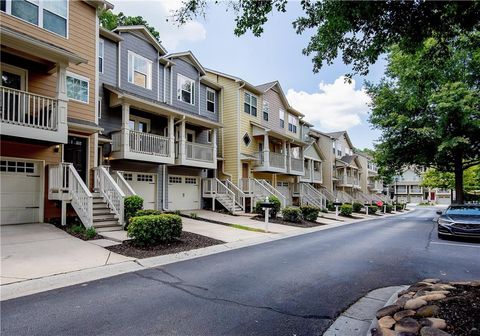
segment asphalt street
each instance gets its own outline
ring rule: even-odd
[[[2,302],[1,307],[1,335],[252,335],[321,335],[340,313],[369,291],[381,287],[406,284],[430,277],[452,280],[480,279],[480,244],[461,241],[442,241],[437,238],[434,222],[435,210],[431,208],[420,208],[402,215],[359,223],[249,247],[142,271],[127,274]]]

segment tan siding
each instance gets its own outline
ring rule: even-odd
[[[333,170],[333,166],[335,162],[335,157],[333,154],[332,149],[333,141],[328,137],[321,135],[317,143],[325,157],[325,160],[322,165],[323,183],[322,185],[329,191],[332,192],[333,190],[333,183],[332,178]]]

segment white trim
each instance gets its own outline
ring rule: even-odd
[[[190,129],[186,129],[185,132],[185,142],[188,142],[187,138],[188,139],[187,135],[190,134],[192,135],[192,142],[190,143],[195,143],[196,141],[196,136],[195,131]]]
[[[66,77],[70,77],[76,79],[80,81],[83,81],[87,83],[87,101],[79,100],[74,98],[68,97],[68,84],[67,87],[67,96],[70,101],[74,101],[89,105],[90,87],[90,79],[84,76],[73,73],[69,71],[66,71]]]
[[[28,70],[23,68],[0,62],[0,73],[4,70],[13,74],[19,75],[21,78],[21,88],[20,90],[24,91],[28,91]]]
[[[243,92],[243,104],[242,109],[243,107],[243,112],[248,114],[251,116],[256,117],[258,117],[258,96],[255,95],[249,91],[245,90]],[[246,112],[244,107],[246,103],[247,104],[250,106],[249,111],[248,113]],[[245,99],[246,94],[250,96],[250,102],[247,103]],[[251,104],[251,101],[253,97],[256,99],[256,103],[255,106]],[[256,111],[256,115],[253,115],[252,112],[252,107],[255,107]],[[263,118],[262,119],[263,121]]]
[[[151,120],[146,118],[141,117],[130,114],[129,117],[129,123],[131,119],[135,123],[134,130],[139,132],[137,129],[138,123],[141,122],[145,123],[147,126],[147,131],[144,133],[150,133],[151,129]]]
[[[268,101],[267,100],[263,100],[262,109],[262,120],[268,122],[270,119],[270,105]],[[267,119],[265,119],[265,114],[267,115]],[[265,110],[266,107],[266,112]]]
[[[212,142],[213,134],[213,130],[207,130],[207,143],[211,144]]]
[[[98,124],[99,116],[100,113],[99,108],[98,100],[99,100],[99,59],[99,41],[101,40],[102,42],[102,69],[101,73],[103,74],[103,72],[105,64],[104,44],[104,40],[99,38],[99,34],[96,34],[96,52],[95,75],[95,81],[94,96],[96,104],[95,107],[95,123]],[[98,17],[99,12],[100,11],[96,10],[96,17],[95,21],[96,29],[97,33],[99,30],[99,15]]]
[[[177,73],[177,100],[190,105],[194,106],[195,104],[195,91],[196,93],[195,87],[196,81],[184,75]],[[184,90],[183,90],[179,84],[179,80],[182,78],[191,82],[192,86],[191,87],[190,97],[191,99],[190,103],[185,101],[183,101],[181,93],[179,97],[179,90],[182,91],[189,92]]]
[[[128,50],[127,53],[128,72],[127,77],[127,81],[132,84],[149,90],[152,90],[153,73],[153,62],[150,60],[130,50]],[[135,70],[130,61],[132,55],[132,61],[135,62],[135,58],[138,58],[147,62],[147,73],[145,73],[138,71],[140,73],[146,76],[146,86],[144,87],[134,82],[134,76]],[[130,81],[130,77],[131,75],[131,79]]]
[[[68,143],[68,137],[76,137],[85,138],[87,139],[86,162],[86,181],[83,182],[87,185],[87,188],[89,188],[90,174],[90,147],[90,135],[77,135],[79,134],[69,132],[67,138],[67,145]],[[62,162],[64,162],[63,154],[64,148],[62,148]],[[96,152],[96,147],[95,150]]]
[[[212,113],[216,113],[217,106],[216,101],[216,91],[208,87],[206,87],[206,103],[205,101],[206,107],[206,111]],[[208,93],[210,92],[214,94],[213,100],[214,108],[213,106],[213,111],[210,111],[208,108],[208,101],[209,103],[208,97]]]
[[[97,62],[98,69],[98,73],[103,74],[104,74],[105,62],[105,52],[104,54],[105,46],[105,41],[103,38],[99,38],[97,35],[97,46],[98,44],[97,56],[98,64]],[[100,57],[102,60],[102,65],[100,68],[100,61],[99,63]],[[102,56],[100,56],[100,51],[102,51]]]

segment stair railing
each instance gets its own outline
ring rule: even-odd
[[[235,203],[241,207],[243,211],[244,209],[245,211],[245,193],[233,183],[229,180],[226,180],[225,183],[226,187],[231,190],[234,194]]]
[[[106,201],[110,208],[114,213],[118,219],[119,223],[123,226],[124,218],[124,203],[125,195],[118,185],[117,185],[112,177],[108,172],[102,165],[98,167],[94,168],[94,185],[95,189],[99,191]]]
[[[301,197],[306,197],[316,206],[322,209],[326,208],[326,198],[323,194],[308,183],[301,183],[300,186],[300,193]]]
[[[281,206],[282,208],[286,206],[286,197],[279,191],[275,188],[268,182],[265,180],[256,180],[259,182],[268,190],[271,195],[275,196],[280,200]]]
[[[126,180],[121,172],[117,171],[115,171],[112,176],[117,184],[123,192],[124,192],[125,196],[133,196],[137,195],[137,194]]]

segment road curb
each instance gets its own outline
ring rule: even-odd
[[[377,311],[395,299],[398,292],[408,287],[409,286],[390,286],[376,289],[368,293],[357,301],[339,316],[323,335],[324,336],[347,336],[370,335],[370,331],[376,320],[375,316]]]
[[[159,267],[174,263],[198,258],[260,244],[336,228],[367,221],[373,221],[405,214],[405,212],[398,212],[400,213],[391,214],[377,218],[367,218],[346,222],[331,224],[309,228],[302,228],[302,230],[283,233],[267,234],[264,236],[217,245],[207,247],[199,249],[181,252],[173,254],[142,259],[86,269],[29,280],[7,284],[0,286],[0,302],[7,300],[74,285],[83,284],[91,281],[98,280],[122,274],[139,271],[150,268]]]

